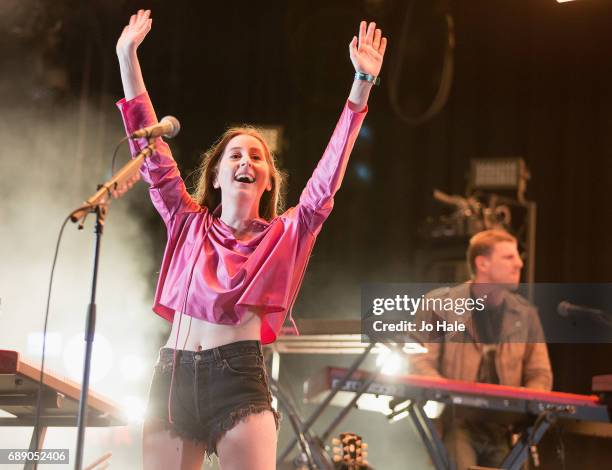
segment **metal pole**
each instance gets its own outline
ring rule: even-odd
[[[361,355],[356,360],[347,371],[345,375],[330,391],[324,400],[307,420],[303,425],[301,431],[306,432],[318,418],[344,384],[349,380],[352,375],[363,362],[375,345],[375,342],[371,342]],[[297,443],[297,439],[295,437],[279,456],[276,462],[282,462],[289,454]]]
[[[322,441],[325,442],[329,438],[331,434],[335,429],[342,421],[346,416],[355,406],[358,400],[363,394],[367,392],[372,383],[376,380],[379,374],[379,370],[378,372],[373,373],[370,378],[365,381],[348,404],[346,405],[336,417],[328,426],[321,436]]]
[[[526,281],[528,290],[527,295],[529,301],[534,302],[535,263],[536,257],[536,227],[537,205],[535,202],[527,202],[527,240],[526,244],[527,256]]]
[[[77,438],[75,464],[75,470],[81,470],[82,466],[83,456],[84,437],[87,420],[87,403],[91,362],[92,350],[95,332],[96,316],[96,292],[101,241],[103,231],[105,212],[105,208],[97,205],[96,212],[96,226],[95,230],[96,236],[93,274],[90,303],[88,307],[85,332],[85,341],[86,345],[84,363],[82,384],[77,422]]]

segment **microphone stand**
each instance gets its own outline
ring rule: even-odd
[[[137,172],[146,157],[150,156],[154,150],[154,144],[150,141],[148,146],[143,149],[137,156],[125,165],[105,183],[99,186],[97,192],[85,201],[84,205],[74,210],[70,216],[72,222],[79,222],[78,228],[82,229],[87,215],[92,212],[96,213],[94,261],[90,303],[87,310],[85,333],[85,343],[86,343],[82,381],[77,422],[77,439],[75,463],[74,470],[82,470],[82,465],[85,428],[87,423],[87,406],[92,350],[95,332],[96,314],[96,294],[100,249],[105,220],[108,210],[108,201],[112,195],[111,191],[124,183]]]

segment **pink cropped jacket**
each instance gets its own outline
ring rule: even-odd
[[[264,344],[274,342],[295,301],[312,248],[323,223],[332,209],[334,195],[340,186],[351,151],[367,111],[353,112],[347,102],[324,153],[300,197],[299,204],[270,221],[259,220],[257,235],[245,242],[235,239],[231,229],[219,217],[219,208],[212,212],[196,203],[188,193],[168,146],[161,138],[155,139],[155,151],[145,161],[141,168],[142,177],[149,183],[151,200],[165,223],[167,230],[167,242],[159,275],[153,310],[168,321],[172,321],[176,311],[213,323],[238,325],[248,309],[261,312],[261,340]],[[147,92],[128,101],[122,100],[117,103],[128,134],[158,122]],[[133,156],[148,144],[145,138],[130,141],[130,148]]]

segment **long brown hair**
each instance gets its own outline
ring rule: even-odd
[[[202,156],[202,162],[196,173],[197,185],[192,197],[199,205],[207,207],[212,212],[221,202],[221,190],[213,187],[218,165],[227,145],[231,139],[239,135],[247,135],[258,139],[263,146],[265,159],[269,165],[271,190],[263,193],[260,200],[259,209],[259,216],[268,221],[276,217],[283,209],[283,186],[286,175],[276,167],[275,159],[262,135],[255,127],[249,126],[229,127],[221,136]]]

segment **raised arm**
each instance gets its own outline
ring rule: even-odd
[[[116,46],[116,52],[118,57],[125,100],[130,100],[147,91],[146,90],[137,54],[137,49],[151,29],[152,23],[150,16],[150,10],[139,10],[137,14],[131,16],[129,23],[124,27]]]
[[[349,45],[349,54],[356,73],[368,75],[374,79],[379,76],[387,43],[387,39],[382,36],[382,31],[376,27],[376,23],[372,22],[366,27],[366,21],[361,21],[359,31],[359,39],[355,35]],[[360,112],[366,107],[370,92],[373,85],[373,81],[355,79],[352,86],[349,97],[349,104],[354,112]]]
[[[129,24],[124,27],[116,46],[125,98],[118,102],[127,134],[130,134],[137,130],[157,123],[157,118],[146,90],[136,50],[151,29],[152,21],[149,10],[139,10],[137,14],[131,16]],[[168,146],[160,137],[155,142],[155,152],[145,160],[140,170],[144,178],[150,185],[150,196],[153,203],[167,226],[176,214],[183,212],[194,212],[202,209],[189,196],[175,161]],[[148,144],[147,139],[131,139],[129,143],[133,157]]]
[[[373,22],[367,26],[365,21],[361,21],[358,39],[355,35],[349,44],[349,54],[356,73],[347,102],[325,151],[323,155],[301,195],[299,207],[303,218],[310,231],[316,234],[333,207],[333,198],[340,186],[347,166],[348,160],[367,110],[367,103],[373,83],[380,73],[387,42],[386,38],[382,37],[382,33]]]

